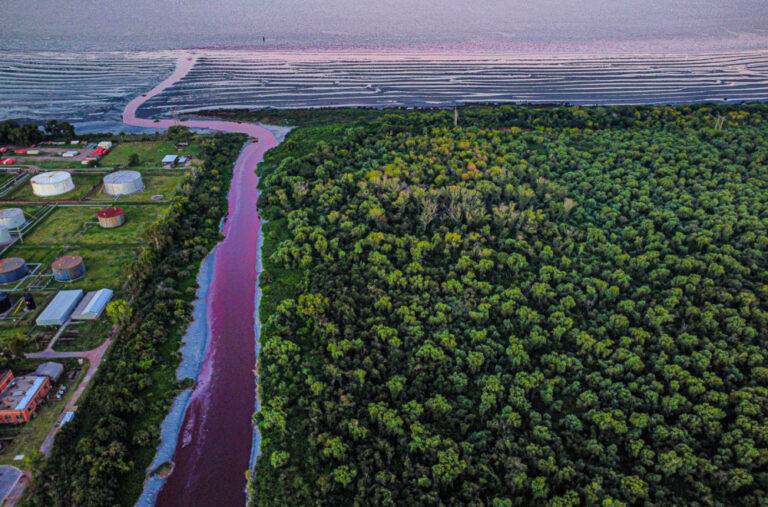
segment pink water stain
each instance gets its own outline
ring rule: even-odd
[[[244,472],[248,469],[253,431],[251,420],[254,407],[254,370],[256,361],[254,349],[254,312],[259,219],[256,207],[258,178],[254,171],[266,150],[276,145],[274,137],[267,129],[246,123],[211,120],[187,120],[178,123],[187,127],[243,133],[259,140],[246,144],[237,159],[228,196],[228,218],[224,229],[225,239],[216,247],[213,276],[206,303],[210,330],[210,341],[197,383],[186,412],[174,458],[174,468],[157,497],[157,505],[210,506],[244,505],[246,501]],[[136,117],[136,112],[142,104],[183,78],[195,64],[196,56],[192,53],[185,53],[179,58],[176,69],[169,77],[148,93],[134,99],[126,106],[123,115],[123,123],[136,126],[166,128],[177,123],[170,119],[157,121]]]

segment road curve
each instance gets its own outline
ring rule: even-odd
[[[206,302],[210,337],[208,349],[177,440],[173,469],[157,498],[157,505],[194,505],[199,506],[244,505],[246,501],[246,482],[244,473],[248,468],[253,439],[252,414],[255,404],[255,295],[258,275],[256,271],[257,261],[259,218],[256,208],[258,178],[254,172],[265,151],[277,144],[271,132],[261,126],[231,121],[205,120],[158,120],[139,118],[135,115],[142,104],[183,78],[196,62],[195,53],[187,52],[180,55],[175,71],[155,88],[129,102],[123,113],[123,120],[126,125],[154,128],[166,128],[175,125],[227,132],[248,134],[253,141],[246,144],[236,161],[228,197],[229,205],[227,221],[223,231],[225,238],[216,248],[212,281]]]

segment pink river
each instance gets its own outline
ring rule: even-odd
[[[216,247],[213,276],[206,303],[209,326],[209,344],[195,389],[189,402],[174,456],[174,467],[157,498],[157,506],[240,506],[246,503],[246,485],[245,472],[249,466],[253,434],[252,419],[255,403],[254,381],[255,357],[254,309],[257,278],[257,241],[259,218],[256,207],[258,178],[254,171],[266,151],[277,144],[273,135],[265,128],[245,123],[209,120],[186,120],[178,123],[188,127],[246,134],[259,140],[247,144],[237,158],[228,197],[229,209],[224,231],[225,239]],[[183,78],[194,65],[196,56],[184,53],[179,59],[174,73],[149,92],[132,100],[125,108],[122,119],[126,125],[165,129],[177,123],[173,121],[136,118],[136,112],[142,104]]]

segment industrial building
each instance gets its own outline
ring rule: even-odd
[[[35,321],[38,326],[56,326],[64,324],[70,316],[76,306],[83,297],[83,290],[67,290],[59,291],[49,304],[40,314]]]
[[[51,389],[51,380],[48,376],[27,375],[14,378],[11,372],[3,373],[2,379],[10,373],[10,381],[0,395],[0,424],[15,424],[27,422],[31,419],[39,405]]]
[[[77,255],[68,255],[56,259],[51,265],[54,278],[59,281],[66,282],[75,280],[85,275],[86,271],[83,259]]]
[[[104,186],[104,192],[109,195],[129,195],[141,191],[144,187],[140,172],[128,170],[122,170],[107,175],[103,178]]]
[[[0,245],[5,245],[11,243],[12,239],[10,232],[8,228],[8,227],[0,225]]]
[[[177,163],[178,159],[178,155],[170,154],[165,156],[162,160],[162,164],[165,166],[170,166]]]
[[[4,226],[10,229],[19,228],[23,226],[26,222],[26,218],[22,209],[18,208],[9,208],[0,210],[0,225]]]
[[[35,195],[45,197],[59,195],[73,190],[75,186],[70,173],[65,171],[54,171],[39,174],[33,177],[31,181],[32,190]]]
[[[16,257],[0,259],[0,284],[7,284],[15,282],[27,275],[28,269],[24,259]]]
[[[109,289],[102,289],[87,293],[70,317],[75,320],[94,320],[99,318],[113,297],[113,291]]]
[[[54,383],[58,381],[63,374],[64,370],[63,364],[56,362],[46,362],[39,365],[35,371],[33,375],[40,376],[47,376]]]
[[[101,210],[97,214],[97,218],[100,226],[107,229],[119,227],[125,223],[125,215],[123,209],[118,207],[108,207]]]

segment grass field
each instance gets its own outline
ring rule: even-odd
[[[115,205],[118,206],[125,202],[150,201],[153,195],[163,195],[166,200],[171,198],[175,193],[177,189],[185,178],[185,174],[180,172],[176,172],[163,175],[143,176],[142,179],[145,186],[144,190],[135,194],[121,196]],[[99,197],[107,197],[106,194],[100,193]]]
[[[78,200],[82,200],[95,185],[99,184],[104,174],[74,174],[72,177],[75,185],[74,189],[66,193],[59,195],[47,197],[37,196],[33,194],[30,181],[28,181],[12,192],[6,199],[11,200],[42,201]]]
[[[172,154],[182,154],[198,158],[200,151],[199,147],[192,143],[181,152],[176,152],[174,143],[169,141],[157,141],[155,142],[119,143],[114,146],[111,152],[101,159],[100,165],[105,166],[114,166],[142,168],[162,167],[162,159],[165,155]],[[130,156],[135,153],[139,156],[139,164],[136,166],[129,166],[129,162]]]
[[[140,246],[121,245],[105,246],[83,246],[61,245],[50,246],[14,245],[5,255],[9,257],[21,257],[28,263],[41,263],[42,265],[38,272],[47,275],[51,274],[51,263],[59,257],[66,255],[81,255],[86,267],[86,276],[71,282],[59,282],[50,278],[45,288],[52,290],[78,289],[93,290],[104,288],[121,289],[125,283],[125,266],[136,259],[141,250]],[[22,288],[28,288],[35,277],[30,277],[23,283]]]
[[[111,332],[113,324],[105,315],[101,319],[89,321],[75,321],[68,326],[59,338],[53,348],[57,351],[76,351],[91,350],[101,345]]]
[[[161,216],[165,207],[160,205],[131,205],[123,207],[127,222],[121,227],[114,229],[102,229],[97,222],[96,214],[102,206],[84,206],[59,207],[29,234],[24,239],[24,245],[29,246],[74,245],[83,245],[94,246],[108,244],[142,244],[141,234],[146,227]]]
[[[45,402],[38,407],[36,415],[30,422],[18,426],[6,425],[0,426],[0,436],[10,436],[15,433],[14,440],[0,451],[0,465],[12,465],[22,467],[22,462],[13,460],[16,455],[27,455],[40,447],[61,413],[67,401],[72,395],[87,371],[88,361],[84,360],[81,366],[76,359],[56,360],[65,364],[65,371],[61,381],[53,386]],[[65,384],[69,387],[61,401],[54,398],[60,384]],[[76,378],[71,381],[66,380],[69,373],[73,368],[79,368],[79,372]],[[29,360],[24,363],[29,364],[28,371],[33,371],[36,365],[45,361],[43,360],[33,361]]]

